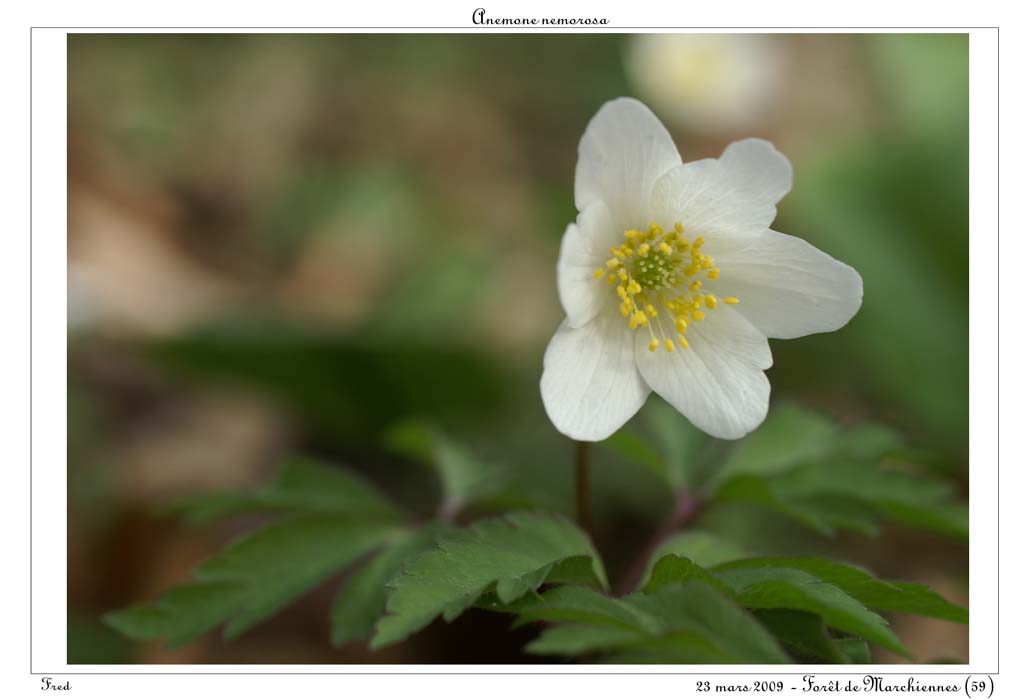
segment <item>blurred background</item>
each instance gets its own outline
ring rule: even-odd
[[[127,642],[99,622],[101,613],[152,597],[189,576],[190,568],[254,522],[188,528],[167,511],[179,496],[258,485],[288,451],[301,451],[358,469],[416,511],[430,512],[438,489],[430,472],[383,449],[383,434],[399,421],[423,415],[484,459],[509,467],[509,498],[572,512],[571,444],[549,425],[537,391],[544,347],[563,316],[556,294],[555,267],[560,236],[575,214],[572,192],[577,143],[588,120],[603,102],[619,95],[639,96],[665,121],[686,160],[717,156],[730,141],[751,135],[769,139],[794,162],[795,182],[774,224],[856,267],[865,279],[865,302],[858,316],[841,332],[773,344],[772,401],[800,401],[845,422],[885,421],[934,455],[930,465],[967,493],[968,397],[968,52],[966,35],[90,35],[68,37],[69,208],[68,255],[69,663],[519,662],[528,631],[509,632],[505,617],[473,612],[373,656],[360,644],[331,648],[327,613],[338,578],[232,644],[212,634],[180,650]],[[861,562],[883,576],[925,582],[955,602],[967,603],[967,544],[888,526],[877,540],[854,534],[829,542],[781,523],[742,521],[732,528],[743,540],[759,529],[766,549],[823,552]],[[669,507],[669,496],[649,473],[598,451],[594,493],[598,544],[614,569],[625,564]],[[918,660],[968,660],[966,627],[900,616],[894,624]],[[738,518],[768,518],[750,510]]]

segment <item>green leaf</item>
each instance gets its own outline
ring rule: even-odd
[[[437,547],[410,562],[392,583],[393,591],[388,598],[387,615],[379,621],[371,647],[378,648],[401,641],[445,612],[469,604],[486,592],[495,591],[501,603],[509,603],[542,582],[539,572],[543,569],[574,557],[591,558],[592,584],[607,588],[607,582],[600,559],[586,535],[566,519],[555,515],[521,512],[478,522],[464,530],[440,541]]]
[[[701,453],[710,441],[706,434],[694,426],[669,404],[661,401],[649,401],[643,411],[643,419],[653,435],[659,451],[664,457],[667,467],[669,484],[674,492],[680,492],[684,489],[699,486],[699,470]]]
[[[541,635],[527,645],[524,649],[530,653],[542,655],[561,655],[574,656],[614,650],[639,641],[639,635],[635,632],[617,627],[600,627],[581,625],[565,625],[544,630]]]
[[[799,661],[815,661],[831,663],[845,663],[849,660],[841,651],[830,636],[823,620],[819,615],[798,610],[776,609],[755,610],[755,616]]]
[[[699,565],[705,567],[709,567],[746,556],[744,550],[737,545],[711,533],[700,531],[693,531],[674,534],[659,545],[654,554],[653,561],[669,554],[673,554],[691,559]]]
[[[687,557],[670,554],[665,556],[656,562],[649,576],[644,579],[646,583],[642,587],[644,592],[651,593],[669,584],[684,583],[694,580],[700,580],[730,595],[734,593],[733,589]]]
[[[839,588],[804,571],[790,568],[736,567],[713,571],[715,575],[734,589],[737,601],[745,607],[753,609],[783,608],[810,612],[821,616],[830,627],[862,637],[904,656],[911,656],[889,628],[885,620]]]
[[[837,529],[851,529],[874,535],[878,514],[877,510],[870,510],[860,502],[846,497],[827,497],[824,502],[806,495],[792,498],[779,492],[774,482],[758,476],[742,475],[730,479],[717,493],[713,502],[737,502],[760,506],[789,518],[825,536],[831,536]]]
[[[875,423],[865,423],[852,428],[839,437],[836,450],[840,455],[854,459],[863,460],[877,460],[888,454],[898,450],[904,449],[905,444],[903,438],[891,427]]]
[[[663,458],[647,444],[645,440],[626,429],[621,429],[601,443],[630,462],[643,466],[664,481],[669,481],[669,469]]]
[[[953,500],[951,485],[937,478],[905,472],[895,468],[856,462],[850,459],[828,458],[820,462],[802,465],[770,475],[738,475],[727,480],[713,497],[714,501],[752,503],[784,515],[824,535],[832,535],[837,528],[870,534],[876,534],[878,521],[888,518],[952,536],[967,538],[967,508]]]
[[[878,610],[908,613],[968,624],[968,610],[949,602],[924,585],[879,580],[868,572],[857,567],[819,558],[799,558],[767,557],[740,560],[722,564],[711,571],[718,577],[724,572],[746,569],[764,569],[768,570],[793,569],[806,572],[839,588],[866,606]]]
[[[795,404],[787,403],[778,406],[760,427],[737,445],[715,478],[715,483],[721,483],[733,476],[743,474],[772,475],[831,453],[838,435],[838,427],[826,417]]]
[[[386,445],[395,452],[424,463],[435,469],[442,483],[444,503],[440,509],[445,513],[452,514],[460,511],[463,506],[497,492],[503,485],[503,470],[494,465],[484,464],[463,447],[446,438],[442,433],[423,421],[410,420],[392,427],[386,434]]]
[[[864,664],[871,663],[869,645],[865,640],[856,638],[832,638],[821,616],[796,610],[770,609],[755,611],[755,615],[800,662],[847,664]]]
[[[536,597],[527,597],[513,606],[510,611],[519,613],[515,625],[520,626],[536,621],[566,622],[613,626],[639,631],[658,632],[660,624],[621,599],[612,598],[596,591],[576,586],[560,586],[551,589]]]
[[[387,585],[401,570],[404,563],[429,549],[443,532],[442,527],[431,525],[416,531],[402,534],[391,541],[364,566],[348,578],[341,587],[335,599],[331,612],[332,642],[337,646],[353,641],[367,638],[372,634],[376,621],[384,614],[388,592]]]
[[[528,649],[536,653],[583,653],[587,651],[603,651],[640,654],[651,659],[723,662],[750,660],[754,662],[773,662],[785,660],[774,641],[744,612],[731,603],[729,599],[701,582],[671,585],[653,594],[636,594],[620,599],[613,599],[593,591],[569,587],[554,589],[543,594],[539,600],[523,603],[519,624],[536,620],[579,623],[557,629],[563,632],[548,631]]]
[[[234,614],[241,606],[246,593],[246,584],[231,582],[189,583],[172,589],[152,604],[140,605],[109,613],[104,616],[104,622],[131,639],[142,640],[166,638],[169,647],[178,647],[206,633]]]
[[[197,582],[173,589],[154,604],[135,607],[109,616],[111,624],[140,638],[168,637],[171,644],[183,644],[227,620],[224,637],[234,638],[268,617],[339,570],[396,534],[396,530],[385,525],[361,523],[340,516],[310,515],[280,521],[241,539],[196,569]]]
[[[884,513],[894,520],[916,527],[935,532],[957,539],[968,540],[968,504],[951,502],[931,504],[919,504],[885,501],[879,505]]]
[[[592,591],[555,589],[542,595],[540,601],[525,603],[520,621],[536,620],[567,621],[576,623],[548,629],[526,649],[532,653],[573,655],[603,653],[622,661],[679,663],[778,663],[788,661],[774,639],[746,612],[737,606],[726,596],[700,581],[692,581],[685,584],[672,584],[652,593],[638,593],[619,599],[612,599]]]
[[[306,457],[292,456],[287,459],[274,479],[260,489],[251,493],[234,492],[207,494],[182,501],[173,508],[192,524],[202,524],[225,517],[252,512],[300,513],[338,513],[371,520],[395,521],[402,516],[397,506],[366,480],[349,470]]]
[[[651,594],[636,593],[628,597],[633,606],[661,621],[666,630],[699,630],[724,654],[726,662],[777,663],[788,661],[772,636],[747,612],[734,603],[729,597],[703,582],[695,581],[686,584],[665,586]]]
[[[848,663],[855,664],[868,664],[872,663],[871,652],[868,644],[865,640],[853,638],[843,638],[832,641],[841,654],[845,656]]]
[[[641,410],[641,430],[621,429],[601,444],[633,463],[639,464],[665,482],[673,492],[677,493],[694,484],[698,479],[699,455],[709,440],[706,435],[687,421],[684,417],[664,402],[650,402]]]

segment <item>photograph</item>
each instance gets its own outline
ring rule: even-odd
[[[931,674],[971,664],[970,531],[996,530],[996,512],[970,526],[970,259],[979,253],[970,237],[970,39],[968,31],[509,31],[494,27],[474,32],[68,31],[66,40],[67,528],[66,572],[66,664],[142,668],[217,665],[421,666],[514,665],[533,668],[764,665],[803,674],[806,667],[932,664]]]

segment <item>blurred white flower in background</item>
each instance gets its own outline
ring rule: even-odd
[[[647,34],[634,36],[626,59],[629,76],[644,97],[671,121],[699,132],[725,132],[754,126],[767,117],[782,83],[784,56],[782,39],[775,36],[751,34]]]

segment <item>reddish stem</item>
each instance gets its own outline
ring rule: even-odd
[[[652,555],[668,537],[684,527],[696,517],[706,504],[704,500],[684,492],[677,499],[674,509],[662,526],[661,525],[633,563],[627,570],[617,591],[624,595],[632,592],[641,581]]]

